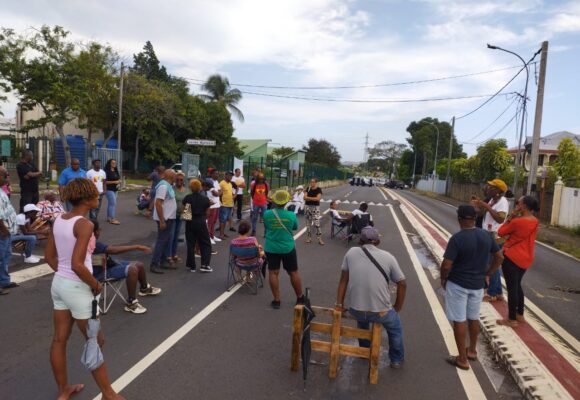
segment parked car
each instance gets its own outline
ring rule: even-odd
[[[182,163],[176,163],[169,167],[169,169],[170,169],[176,170],[174,171],[178,172],[183,172],[182,169]]]
[[[390,180],[384,185],[387,187],[393,189],[400,189],[400,190],[404,189],[406,185],[405,184],[403,181],[395,180]]]

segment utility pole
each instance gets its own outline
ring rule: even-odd
[[[413,175],[412,176],[412,186],[414,189],[415,185],[415,176],[416,172],[417,154],[417,150],[414,146],[413,150],[414,154]]]
[[[531,155],[531,164],[526,193],[531,195],[532,189],[535,193],[536,189],[537,173],[539,154],[539,148],[541,133],[541,128],[543,108],[544,93],[546,70],[548,50],[548,41],[543,41],[541,49],[541,55],[539,76],[538,83],[536,104],[533,137]]]
[[[118,122],[118,156],[120,159],[118,163],[118,168],[122,173],[122,163],[121,150],[122,128],[122,115],[123,93],[124,69],[124,64],[121,62],[120,73],[119,99]]]
[[[454,116],[452,119],[451,131],[450,133],[449,146],[449,150],[447,167],[446,178],[446,184],[445,195],[449,197],[450,185],[450,170],[452,154],[452,147],[454,134],[455,118]]]

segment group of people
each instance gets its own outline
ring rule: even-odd
[[[452,322],[459,356],[449,356],[447,361],[458,368],[466,370],[470,368],[469,361],[477,361],[476,345],[479,332],[479,315],[482,301],[503,301],[500,270],[505,278],[508,297],[508,317],[498,320],[497,324],[514,328],[525,321],[524,314],[524,295],[521,283],[525,273],[533,263],[535,242],[539,226],[538,220],[533,214],[538,211],[538,201],[532,196],[523,196],[516,200],[513,210],[509,213],[509,204],[504,195],[508,189],[506,183],[498,178],[486,183],[486,201],[473,196],[471,204],[460,206],[456,212],[461,230],[450,238],[441,265],[441,284],[445,291],[445,304],[447,317]],[[482,222],[478,228],[478,219]]]

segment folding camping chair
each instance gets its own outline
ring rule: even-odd
[[[347,247],[350,242],[355,240],[356,237],[360,235],[362,229],[370,225],[371,225],[370,214],[365,214],[361,215],[355,215],[351,221],[347,242]]]
[[[101,296],[103,302],[103,306],[99,308],[102,314],[106,314],[112,305],[114,301],[118,296],[126,305],[127,300],[121,291],[123,287],[125,282],[125,278],[119,279],[110,278],[106,275],[108,271],[107,266],[108,257],[101,257],[101,266],[103,269],[103,278],[99,281],[103,286],[103,290]]]
[[[258,246],[236,246],[235,239],[230,246],[230,250],[226,286],[227,291],[231,290],[237,283],[248,287],[253,294],[257,295],[258,291],[258,287],[263,287],[263,281],[261,272],[261,268],[265,268],[265,260],[261,260]]]
[[[346,240],[347,239],[351,221],[350,219],[340,219],[335,218],[335,216],[331,214],[331,239],[338,238],[342,240]],[[342,212],[338,211],[339,214],[349,214],[346,212]]]

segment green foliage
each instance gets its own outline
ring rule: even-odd
[[[238,103],[242,100],[242,93],[237,89],[231,89],[230,84],[228,79],[218,74],[215,74],[210,76],[206,82],[202,86],[202,90],[208,93],[198,95],[203,99],[210,102],[216,102],[231,112],[240,122],[244,122],[244,115],[238,107]]]
[[[294,153],[295,152],[294,148],[290,147],[282,146],[281,147],[273,149],[272,154],[276,157],[280,159],[290,155]]]
[[[477,173],[479,166],[479,159],[475,156],[468,158],[463,158],[455,159],[451,161],[451,169],[450,173],[451,177],[454,182],[463,183],[467,183],[475,181],[475,177]]]
[[[303,150],[306,151],[305,161],[336,168],[340,165],[341,156],[335,146],[323,139],[319,140],[311,138],[308,142],[308,145],[303,146]]]
[[[389,140],[378,143],[372,148],[369,149],[368,156],[367,169],[371,171],[378,170],[389,176],[394,172],[398,165],[403,152],[406,148],[406,144],[400,144]]]
[[[495,178],[509,167],[511,161],[511,157],[507,152],[507,143],[505,139],[492,139],[477,148],[477,156],[479,163],[476,176],[478,181],[483,181],[490,180]]]
[[[133,62],[132,71],[142,76],[148,80],[154,80],[167,83],[170,82],[170,77],[165,67],[161,65],[157,57],[151,42],[147,41],[143,48],[143,51],[133,56]]]
[[[556,162],[555,167],[558,175],[562,177],[565,180],[573,180],[570,178],[576,178],[580,177],[580,150],[574,143],[571,138],[566,138],[561,140],[558,146],[558,159]]]

